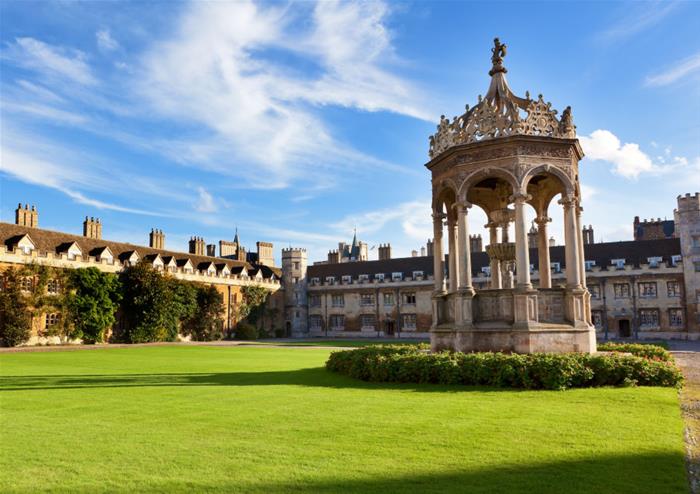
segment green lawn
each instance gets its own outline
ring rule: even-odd
[[[556,392],[368,384],[328,373],[322,367],[329,350],[301,348],[204,347],[165,346],[140,348],[0,354],[0,492],[252,492],[267,493],[522,492],[532,493],[649,492],[687,492],[683,455],[682,427],[676,390],[659,388],[585,389]]]

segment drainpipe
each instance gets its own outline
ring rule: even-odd
[[[601,278],[601,290],[603,298],[603,316],[604,338],[606,342],[609,338],[609,332],[608,334],[609,329],[607,313],[607,307],[606,284],[606,278]]]

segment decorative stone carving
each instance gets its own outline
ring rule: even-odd
[[[496,38],[492,50],[492,67],[488,74],[492,77],[490,86],[484,98],[479,96],[477,105],[470,109],[467,104],[464,114],[451,121],[443,115],[437,127],[437,132],[429,138],[429,157],[433,159],[453,146],[513,135],[524,135],[566,138],[574,138],[576,128],[574,124],[570,105],[565,109],[560,120],[556,118],[557,111],[539,95],[537,100],[531,99],[526,91],[526,98],[516,97],[508,86],[505,76],[507,71],[503,65],[503,58],[506,53],[506,46]]]

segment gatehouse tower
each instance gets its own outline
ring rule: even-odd
[[[581,197],[578,168],[583,152],[577,139],[570,106],[557,119],[557,111],[539,95],[537,99],[517,97],[508,86],[503,59],[507,48],[496,38],[492,52],[491,82],[486,95],[472,108],[452,120],[442,117],[435,133],[430,139],[428,168],[432,175],[432,205],[434,236],[434,261],[433,324],[431,331],[432,350],[539,352],[596,352],[595,331],[590,319],[590,296],[586,288],[581,221]],[[490,262],[490,288],[475,291],[472,284],[468,214],[472,207],[482,208],[488,218],[489,244],[486,248]],[[552,287],[547,226],[555,206],[560,206],[564,219],[566,286]],[[538,263],[540,267],[540,280],[538,288],[531,283],[526,207],[532,207],[536,214]],[[515,238],[509,239],[509,224],[514,224]],[[447,262],[444,242],[447,236]]]

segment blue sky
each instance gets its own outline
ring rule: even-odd
[[[671,217],[677,194],[700,191],[700,40],[697,36],[700,2],[571,3],[383,2],[260,3],[252,2],[55,2],[7,1],[0,3],[1,123],[0,220],[11,221],[17,202],[37,204],[42,227],[79,233],[84,215],[101,217],[105,238],[145,244],[152,226],[166,231],[166,247],[185,251],[189,236],[202,235],[210,244],[233,237],[236,226],[249,248],[258,240],[274,241],[276,253],[288,244],[308,248],[311,261],[320,259],[341,240],[350,241],[353,227],[370,246],[391,241],[395,256],[407,256],[431,235],[429,174],[426,169],[428,140],[441,114],[457,115],[487,89],[493,36],[508,44],[508,81],[516,94],[541,94],[560,111],[570,104],[586,156],[581,165],[585,224],[594,224],[597,240],[630,240],[632,217]],[[469,216],[473,233],[482,232],[486,217],[479,210]],[[561,212],[551,210],[553,234],[561,240]]]

